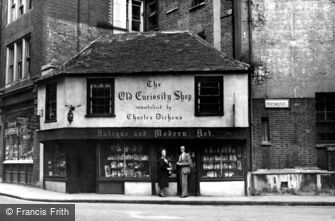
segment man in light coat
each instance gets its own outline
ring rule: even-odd
[[[185,152],[185,146],[181,146],[180,149],[181,153],[178,160],[177,164],[179,167],[179,179],[181,183],[180,185],[181,187],[181,197],[187,197],[188,195],[188,189],[187,191],[188,183],[188,177],[190,173],[190,168],[192,164],[192,160],[190,154]]]

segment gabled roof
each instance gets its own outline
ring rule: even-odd
[[[196,35],[185,31],[180,32],[155,32],[139,33],[111,34],[103,35],[89,44],[88,46],[57,69],[50,75],[65,74],[117,74],[148,73],[180,72],[213,71],[241,71],[245,72],[250,67],[247,64],[227,57],[225,54],[218,51],[207,42]]]

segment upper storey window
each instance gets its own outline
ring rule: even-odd
[[[30,40],[30,36],[25,36],[27,37],[22,38],[15,42],[7,46],[6,69],[6,85],[9,85],[18,81],[23,80],[28,78],[30,74],[30,54],[31,52],[30,47],[31,49]]]
[[[158,0],[109,0],[109,22],[113,27],[115,33],[122,32],[138,32],[158,30]]]
[[[32,8],[32,1],[30,0],[9,0],[8,3],[8,23],[10,23],[14,21],[24,14]]]
[[[195,79],[195,116],[218,116],[223,115],[223,76],[196,76]]]
[[[144,17],[143,19],[144,12],[144,5],[143,0],[114,0],[111,2],[111,6],[113,9],[112,18],[110,18],[110,22],[115,28],[117,30],[135,32],[143,32],[144,28]]]
[[[325,142],[334,141],[335,139],[335,94],[334,92],[330,92],[328,93],[316,93],[316,124],[317,140],[320,141],[327,141]]]

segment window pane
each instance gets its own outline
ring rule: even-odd
[[[54,84],[46,85],[46,120],[56,120],[57,116],[57,86],[55,82]]]
[[[17,61],[17,75],[18,79],[22,79],[22,73],[23,75],[22,68],[22,60],[23,52],[22,54],[23,48],[22,41],[21,41],[16,44],[17,46],[17,57],[16,55]]]
[[[7,81],[8,83],[12,83],[13,82],[14,72],[14,47],[13,45],[8,48],[9,52],[8,65],[9,65],[8,68],[8,77]]]
[[[132,3],[132,21],[131,19],[132,25],[132,31],[140,31],[141,29],[141,6],[142,2],[133,0]]]
[[[19,0],[19,16],[24,14],[24,5],[22,4],[22,0]]]
[[[199,114],[222,114],[223,112],[223,87],[222,89],[223,83],[223,78],[221,77],[197,77],[196,79],[197,83],[196,94],[197,99],[196,100],[196,112]]]
[[[316,112],[317,130],[317,134],[318,140],[335,140],[335,93],[316,93]]]
[[[10,21],[14,21],[16,18],[16,6],[15,1],[12,1],[11,8],[10,17]]]
[[[269,119],[266,117],[261,119],[262,127],[262,142],[268,142],[270,141],[269,134]]]
[[[133,178],[139,178],[141,179],[146,178],[150,178],[151,174],[150,167],[150,161],[149,148],[146,148],[143,144],[139,144],[135,142],[116,142],[114,143],[109,143],[101,145],[100,152],[100,177],[109,178],[111,179],[116,178]]]
[[[218,144],[220,143],[212,145],[206,145],[203,147],[202,168],[201,176],[204,178],[222,178],[239,177],[243,176],[243,168],[242,161],[243,163],[242,152],[242,148],[239,144],[226,143]]]
[[[45,155],[46,169],[45,174],[46,176],[59,177],[65,177],[66,175],[66,165],[65,148],[62,146],[55,144],[51,144],[53,145],[47,145],[44,150],[45,151]]]
[[[24,76],[25,78],[29,77],[29,75],[31,72],[30,58],[31,56],[31,41],[30,37],[29,37],[25,39],[26,44],[25,46],[26,64],[25,76]]]
[[[88,114],[113,114],[113,88],[114,84],[113,81],[111,81],[107,83],[104,81],[100,81],[102,82],[89,82],[89,98],[90,102],[89,103],[90,107],[88,109],[90,113]]]

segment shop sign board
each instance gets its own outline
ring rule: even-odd
[[[193,89],[190,84],[182,84],[175,82],[163,81],[157,78],[155,79],[138,79],[138,81],[124,82],[127,86],[116,90],[116,106],[123,109],[117,113],[119,118],[126,125],[136,124],[137,125],[146,125],[151,123],[153,124],[161,122],[164,124],[182,124],[182,122],[189,121],[192,115],[189,113],[193,113],[194,97]]]
[[[265,108],[289,108],[289,99],[265,99]]]
[[[48,131],[39,131],[39,137],[40,141],[55,140],[59,139],[63,140],[76,138],[77,139],[230,139],[243,140],[247,139],[247,128],[85,128],[79,129],[66,128],[62,129]]]

